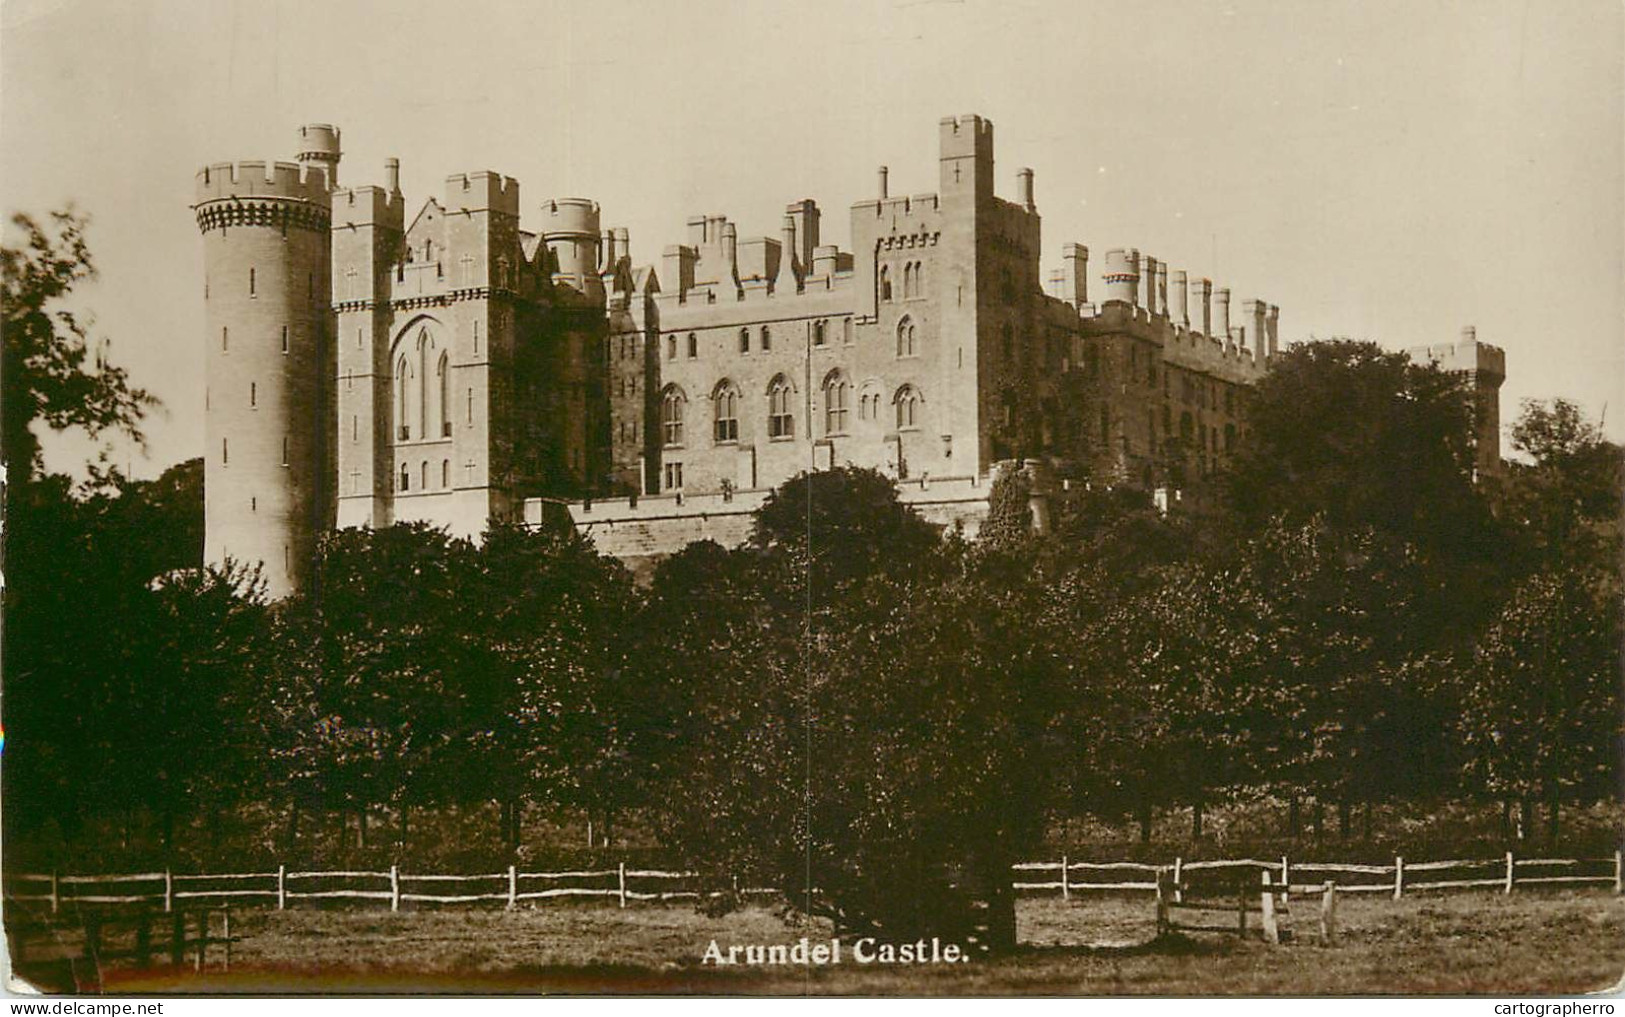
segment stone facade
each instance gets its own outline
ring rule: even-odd
[[[492,517],[539,520],[546,503],[568,503],[575,522],[608,552],[631,558],[671,553],[693,539],[743,540],[760,495],[800,472],[849,463],[884,470],[930,519],[975,530],[995,463],[1021,458],[1048,483],[1092,482],[1166,488],[1197,487],[1246,441],[1247,394],[1278,348],[1278,308],[1249,299],[1232,325],[1230,292],[1134,250],[1107,250],[1099,303],[1090,300],[1087,247],[1070,242],[1044,285],[1033,171],[1016,171],[1014,201],[996,196],[993,124],[969,114],[940,121],[938,192],[892,197],[882,166],[875,195],[850,206],[850,252],[825,243],[821,209],[808,198],[787,205],[777,236],[743,237],[723,214],[689,217],[684,242],[665,247],[657,264],[634,265],[626,229],[603,229],[598,204],[578,197],[543,201],[534,231],[523,229],[518,183],[489,171],[455,175],[408,222],[394,159],[382,187],[338,188],[339,132],[322,124],[301,128],[299,164],[217,164],[199,173],[197,216],[205,237],[209,334],[233,335],[234,346],[209,351],[208,557],[265,561],[273,594],[294,589],[322,528],[421,520],[476,537]],[[1491,467],[1503,364],[1494,346],[1418,351],[1468,373],[1479,397],[1485,468]]]

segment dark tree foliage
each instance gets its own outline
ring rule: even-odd
[[[140,443],[142,416],[158,404],[152,395],[130,384],[126,370],[106,361],[105,348],[92,349],[87,321],[63,304],[75,286],[97,275],[84,234],[88,219],[70,208],[52,213],[44,224],[23,213],[12,216],[11,224],[22,240],[0,245],[0,314],[4,335],[4,359],[0,371],[0,447],[11,484],[18,484],[34,476],[41,469],[38,438],[31,428],[38,423],[57,431],[77,427],[95,437],[106,431],[123,432]]]
[[[1294,345],[1274,361],[1251,395],[1247,409],[1250,435],[1229,472],[1230,499],[1243,524],[1252,533],[1279,514],[1296,523],[1322,513],[1336,529],[1370,527],[1424,546],[1450,547],[1486,534],[1482,501],[1471,484],[1473,414],[1458,381],[1434,367],[1413,365],[1406,354],[1384,351],[1374,343],[1337,340]]]
[[[1578,407],[1563,399],[1548,402],[1527,401],[1511,429],[1511,446],[1528,461],[1510,460],[1495,489],[1497,507],[1502,517],[1516,529],[1530,569],[1561,567],[1573,562],[1597,567],[1618,560],[1621,543],[1621,492],[1625,490],[1625,451],[1604,438],[1599,425],[1585,419]]]
[[[773,552],[791,571],[801,571],[816,600],[891,565],[911,562],[938,542],[936,530],[898,500],[893,482],[874,470],[846,466],[830,470],[802,474],[772,490],[757,513],[751,539],[756,548]]]

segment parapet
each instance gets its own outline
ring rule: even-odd
[[[453,210],[472,211],[489,211],[519,216],[519,186],[517,180],[489,171],[477,171],[468,173],[451,175],[446,178],[445,207],[448,212]]]
[[[991,153],[993,141],[993,123],[976,114],[966,114],[959,117],[943,117],[939,123],[939,137],[942,157],[970,155],[976,153]]]
[[[580,198],[558,198],[543,202],[541,209],[543,220],[542,233],[545,239],[561,235],[579,236],[584,235],[598,236],[600,229],[600,209],[598,203],[590,199]]]
[[[335,226],[356,226],[379,225],[401,230],[404,222],[404,198],[398,191],[392,192],[382,187],[370,185],[333,191],[331,195],[332,220]]]
[[[241,161],[210,164],[199,171],[196,178],[196,192],[197,204],[229,198],[276,198],[311,202],[327,206],[329,198],[330,178],[327,166],[315,163]]]

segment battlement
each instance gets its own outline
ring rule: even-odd
[[[519,184],[515,179],[490,171],[476,171],[467,173],[450,175],[446,178],[445,203],[446,210],[475,211],[489,211],[519,216]]]
[[[399,191],[391,191],[379,186],[370,185],[337,190],[331,193],[332,218],[335,227],[350,226],[381,225],[401,229],[404,221],[404,198]]]
[[[935,216],[940,210],[940,203],[938,195],[934,193],[924,193],[911,196],[890,197],[882,199],[872,199],[855,203],[851,207],[854,215],[860,213],[878,218],[890,216],[903,220]]]
[[[939,135],[942,157],[987,153],[991,155],[993,142],[993,123],[976,114],[966,114],[959,117],[944,117],[939,122]]]
[[[543,202],[541,209],[544,221],[541,233],[545,237],[582,234],[596,237],[600,230],[600,207],[597,202],[586,198],[569,197],[553,199]]]
[[[331,180],[327,166],[311,162],[301,163],[256,160],[208,164],[196,174],[196,198],[198,204],[225,199],[251,197],[304,201],[328,205]]]
[[[1470,372],[1499,381],[1504,380],[1506,373],[1505,351],[1498,346],[1477,342],[1475,327],[1469,325],[1462,330],[1462,338],[1456,342],[1410,348],[1405,351],[1415,363],[1433,363],[1445,372]]]

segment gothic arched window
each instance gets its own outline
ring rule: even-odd
[[[888,302],[892,300],[892,285],[888,266],[882,265],[880,273],[880,300],[883,302]]]
[[[919,405],[920,399],[918,392],[910,385],[903,385],[894,396],[894,404],[896,411],[896,424],[898,431],[918,428]]]
[[[697,358],[698,352],[697,334],[690,332],[687,336],[687,358],[692,359]]]
[[[783,374],[774,377],[768,388],[768,433],[770,438],[786,438],[793,437],[794,429],[792,407],[792,389]]]
[[[899,322],[897,328],[897,357],[913,356],[917,354],[917,350],[915,326],[911,318],[905,315]]]
[[[398,360],[396,368],[397,396],[396,403],[397,425],[397,440],[407,440],[411,437],[410,418],[410,369],[408,360],[404,354]]]
[[[440,437],[448,437],[452,434],[450,414],[449,385],[450,375],[448,353],[442,353],[436,367],[436,381]]]
[[[713,394],[714,422],[714,440],[719,443],[736,442],[739,436],[738,417],[739,393],[730,381],[725,379],[718,384]]]
[[[823,389],[825,411],[826,435],[837,435],[846,433],[848,420],[848,402],[850,386],[845,377],[838,371],[832,371],[825,379]]]
[[[748,328],[742,328],[739,333],[738,341],[739,343],[739,353],[746,354],[750,352],[750,333]]]
[[[686,411],[686,398],[680,388],[670,386],[662,393],[661,414],[662,436],[663,444],[669,447],[682,445],[684,440],[684,419]]]

